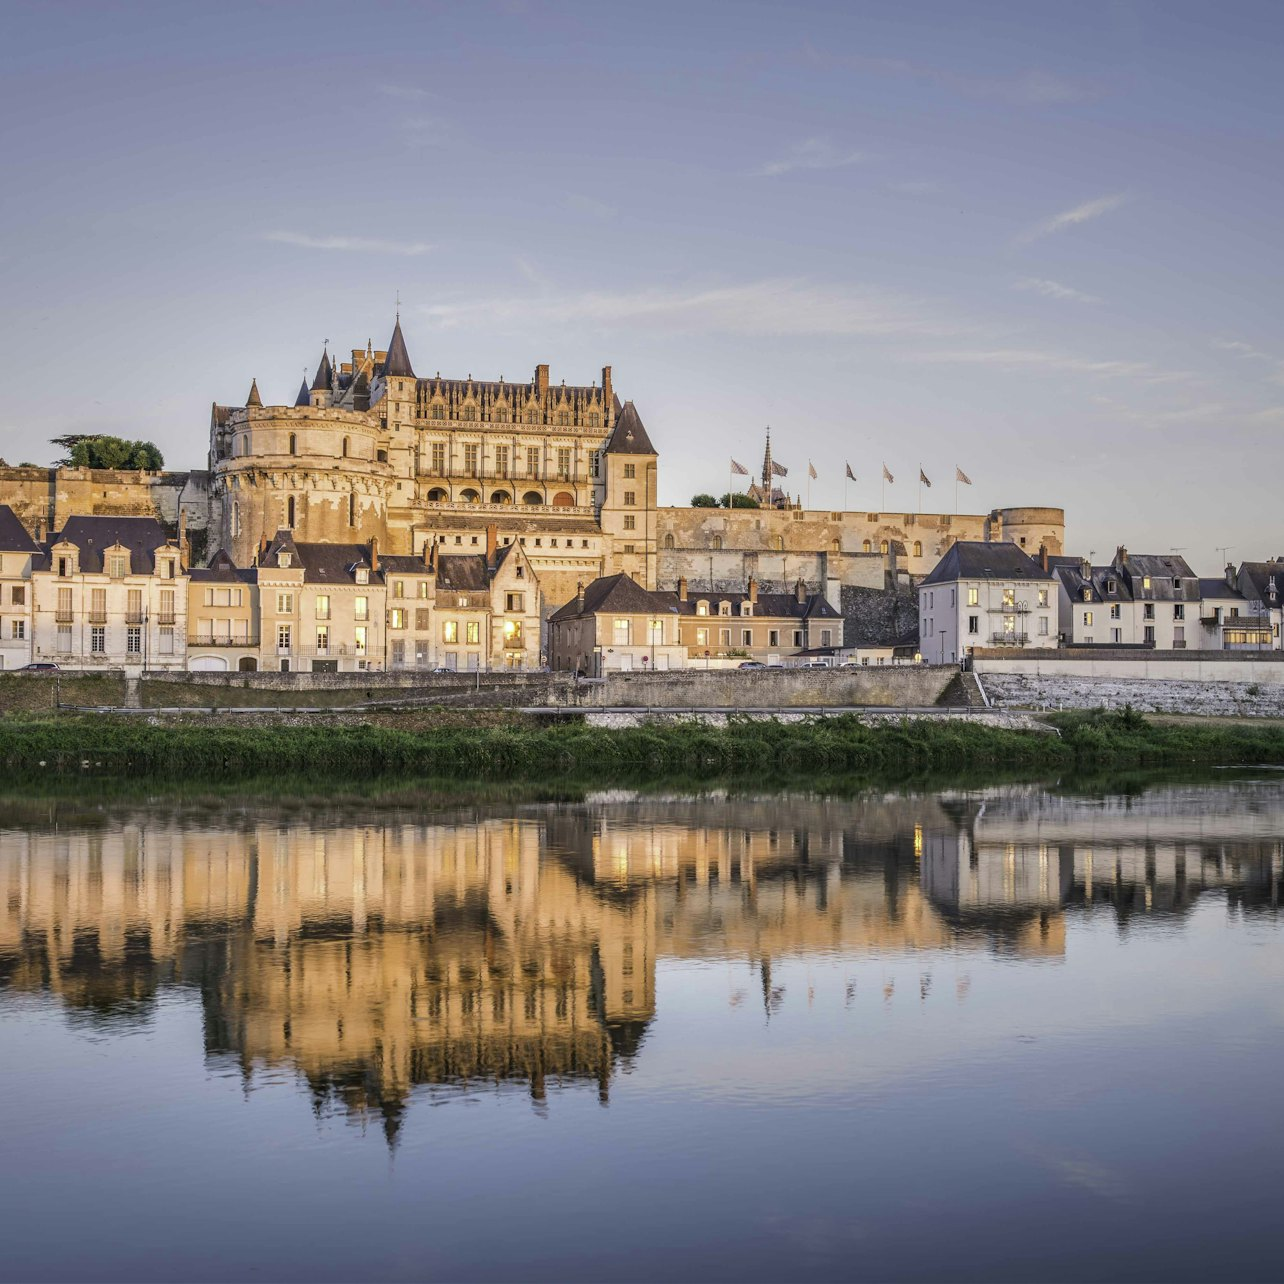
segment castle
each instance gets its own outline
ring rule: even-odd
[[[680,578],[717,588],[742,588],[748,580],[789,589],[799,578],[820,590],[830,583],[878,588],[927,573],[957,540],[1009,540],[1034,551],[1062,552],[1065,516],[1059,508],[1017,507],[980,514],[814,511],[780,502],[771,493],[772,464],[765,460],[767,505],[758,509],[658,508],[658,455],[636,406],[617,397],[608,365],[590,385],[554,383],[545,364],[526,382],[420,375],[414,367],[398,316],[387,349],[357,348],[342,362],[324,349],[311,382],[305,379],[292,405],[265,405],[254,381],[244,405],[212,405],[206,470],[144,473],[0,467],[0,497],[38,540],[62,528],[69,517],[97,514],[153,516],[183,535],[195,566],[223,548],[240,567],[252,564],[282,530],[307,543],[375,543],[385,554],[419,556],[434,546],[444,554],[478,552],[494,525],[501,545],[520,544],[539,582],[546,613],[574,597],[579,584],[624,571],[646,588],[674,588]]]

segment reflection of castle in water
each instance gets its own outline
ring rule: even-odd
[[[1018,790],[955,797],[592,799],[585,805],[496,816],[376,812],[301,820],[261,809],[219,826],[192,817],[132,814],[110,829],[29,825],[4,831],[0,847],[0,987],[56,992],[72,1012],[131,1020],[166,985],[200,990],[207,1056],[232,1060],[250,1077],[257,1067],[289,1066],[306,1075],[319,1107],[334,1100],[358,1118],[380,1113],[391,1136],[411,1091],[420,1085],[523,1080],[538,1099],[550,1082],[595,1084],[604,1100],[617,1067],[634,1055],[655,1012],[656,963],[665,957],[752,960],[768,978],[772,960],[799,954],[993,948],[1054,958],[1065,950],[1065,914],[1108,899],[1120,913],[1185,911],[1202,891],[1218,888],[1245,910],[1278,904],[1284,792],[1246,785],[1233,793],[1174,791],[1106,803]]]

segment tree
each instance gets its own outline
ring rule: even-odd
[[[116,436],[92,434],[72,434],[52,439],[52,444],[62,447],[68,454],[56,462],[56,466],[97,469],[158,471],[164,467],[163,455],[153,443],[144,441],[129,441]]]
[[[760,507],[759,501],[751,496],[743,493],[733,492],[727,492],[718,500],[720,507],[731,508],[756,509]]]
[[[692,497],[691,503],[691,507],[712,508],[718,507],[718,501],[713,495],[705,493],[700,493]]]

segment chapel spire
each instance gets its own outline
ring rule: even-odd
[[[332,366],[328,354],[328,344],[323,350],[323,355],[316,374],[311,386],[311,391],[331,392],[333,376]]]
[[[398,313],[384,364],[384,378],[392,377],[415,378],[402,332]]]

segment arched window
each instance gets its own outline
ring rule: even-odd
[[[466,488],[461,492],[460,497],[463,502],[470,503],[476,503],[480,502],[481,496],[477,490],[470,488]]]
[[[882,540],[880,543],[880,552],[885,555],[889,552],[889,544],[887,540]]]
[[[532,491],[528,491],[523,496],[522,502],[527,505],[543,505],[543,496],[538,492]]]
[[[916,557],[922,557],[922,545],[921,541],[915,541],[913,547],[913,555]]]
[[[502,505],[512,503],[512,497],[510,493],[504,490],[497,490],[492,493],[490,497],[490,503]]]
[[[723,547],[723,541],[722,536],[718,535],[712,536],[711,547],[715,550],[721,550]]]
[[[286,503],[286,524],[287,528],[293,528],[295,524],[296,512],[296,501],[294,496],[288,496]]]
[[[240,439],[238,454],[245,455],[249,453],[248,440],[248,435],[243,435]]]
[[[675,548],[675,540],[672,533],[667,533],[664,538],[664,549],[671,549]]]
[[[446,502],[449,497],[447,492],[444,488],[438,487],[434,487],[428,491],[427,498],[429,502]]]
[[[772,547],[774,551],[784,551],[784,541],[783,536],[777,535],[772,537]]]
[[[350,444],[350,439],[345,436],[342,440],[342,457],[346,458],[349,456]]]
[[[234,501],[232,506],[231,519],[231,533],[233,537],[239,536],[241,532],[241,520],[240,515],[239,502]]]
[[[837,539],[831,540],[831,551],[836,553],[841,552],[841,540]]]
[[[291,455],[297,455],[297,439],[296,434],[290,432],[288,440],[288,453]]]
[[[560,507],[570,507],[574,506],[574,497],[570,492],[560,491],[555,494],[552,501],[553,506]]]
[[[350,491],[348,499],[348,524],[352,527],[356,527],[356,503],[355,492]]]
[[[865,539],[863,542],[863,552],[868,553],[872,552],[872,545],[870,539]]]

